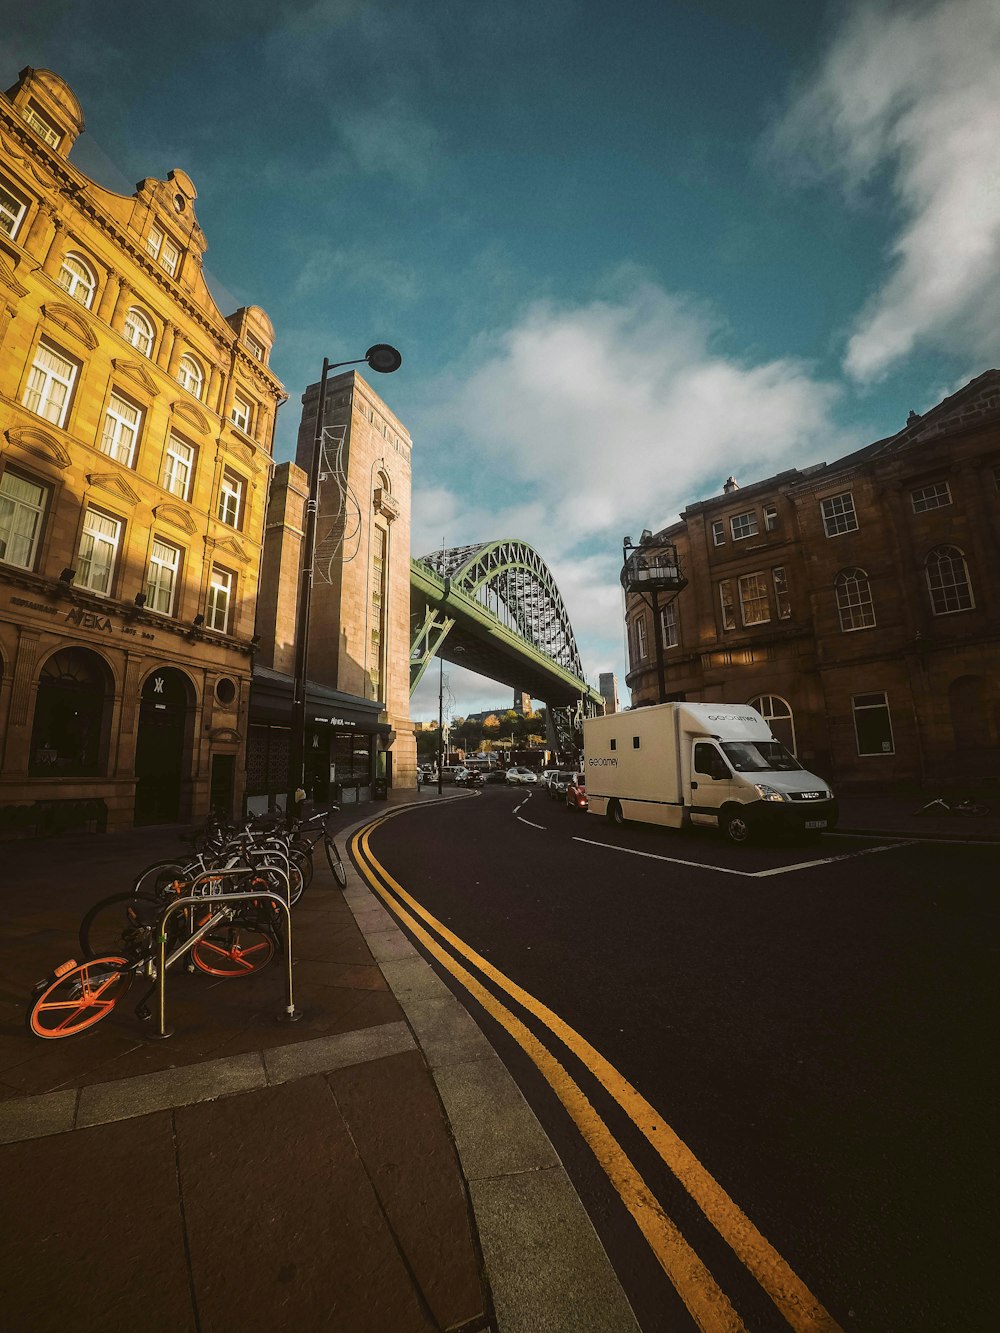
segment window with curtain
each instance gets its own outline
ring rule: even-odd
[[[133,307],[127,312],[123,332],[123,336],[133,347],[143,355],[147,357],[151,356],[154,339],[154,331],[151,321],[138,309]]]
[[[39,341],[22,403],[29,410],[60,427],[65,426],[73,391],[79,368],[77,364],[70,360],[44,341]]]
[[[26,569],[34,567],[48,493],[41,485],[8,470],[0,478],[0,561]]]
[[[91,307],[96,287],[96,278],[93,272],[80,256],[68,253],[63,260],[56,278],[57,283],[75,300],[87,308]]]
[[[140,427],[142,414],[140,408],[116,392],[112,392],[109,404],[106,410],[100,446],[102,452],[131,468],[134,461],[136,444]]]
[[[75,584],[106,596],[111,591],[122,526],[121,521],[92,507],[85,511],[83,531],[78,556]]]

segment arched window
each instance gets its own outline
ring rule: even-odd
[[[180,360],[177,376],[178,382],[189,392],[201,400],[204,384],[204,373],[200,365],[192,355],[184,354]]]
[[[797,754],[795,736],[793,715],[789,704],[782,697],[771,695],[761,695],[748,701],[750,706],[756,709],[767,723],[773,734],[793,755]]]
[[[96,287],[96,278],[94,273],[82,258],[75,254],[66,254],[56,278],[57,283],[74,299],[89,309],[92,303]]]
[[[875,626],[876,622],[870,586],[866,571],[859,568],[851,568],[840,571],[835,580],[835,589],[841,629],[846,632]]]
[[[123,333],[126,340],[142,354],[149,357],[153,349],[154,332],[152,324],[145,314],[134,306],[128,311],[125,321]]]
[[[93,776],[103,773],[103,755],[105,750],[106,712],[111,696],[110,676],[102,659],[86,648],[67,648],[57,652],[45,662],[39,674],[28,771],[34,776],[55,777]]]
[[[942,545],[931,550],[925,559],[925,569],[932,609],[935,615],[949,614],[972,609],[974,604],[967,566],[962,552],[956,546]]]

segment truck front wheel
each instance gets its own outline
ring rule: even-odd
[[[741,807],[737,806],[730,806],[723,810],[720,819],[721,828],[727,840],[732,844],[743,845],[751,841],[752,831],[750,823]]]
[[[609,823],[617,827],[622,827],[625,821],[622,809],[620,803],[615,800],[609,802],[607,809],[607,819]]]

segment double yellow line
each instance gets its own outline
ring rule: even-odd
[[[397,883],[376,858],[370,847],[371,834],[386,820],[405,811],[396,810],[358,831],[351,840],[352,854],[368,883],[398,920],[520,1045],[556,1094],[601,1165],[698,1327],[709,1333],[733,1333],[746,1327],[705,1265],[663,1211],[656,1198],[577,1083],[541,1040],[457,959],[461,958],[545,1026],[588,1070],[640,1130],[696,1204],[764,1290],[795,1333],[840,1333],[839,1326],[783,1259],[652,1106],[599,1052],[544,1004],[520,988],[441,923]]]

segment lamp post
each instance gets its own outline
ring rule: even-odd
[[[310,461],[309,494],[306,507],[302,565],[299,584],[296,623],[295,653],[286,814],[290,817],[305,797],[305,746],[306,688],[310,617],[315,558],[320,468],[328,373],[344,366],[364,363],[377,373],[392,373],[403,363],[400,353],[389,344],[374,344],[361,358],[332,364],[324,357],[321,377],[313,454]]]
[[[637,545],[633,544],[628,536],[623,539],[623,566],[621,574],[621,583],[627,595],[634,595],[650,607],[653,621],[652,628],[655,649],[658,703],[666,702],[666,685],[663,652],[660,594],[668,594],[665,605],[669,605],[687,585],[688,580],[682,575],[675,545],[655,540],[651,532],[644,530]]]

